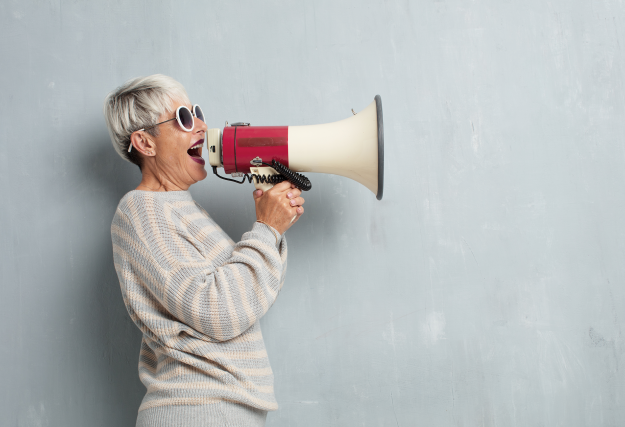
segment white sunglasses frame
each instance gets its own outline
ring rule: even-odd
[[[171,121],[176,120],[183,131],[188,132],[192,132],[194,128],[195,124],[195,117],[197,117],[195,112],[197,107],[203,114],[202,110],[199,104],[194,104],[190,111],[192,119],[192,125],[190,129],[185,128],[180,118],[180,110],[184,108],[185,109],[190,110],[185,106],[179,106],[176,111],[176,117],[164,121],[148,127],[143,128],[133,132],[144,131],[147,129],[150,129],[164,123]],[[128,151],[130,153],[132,149],[133,145],[131,140]]]

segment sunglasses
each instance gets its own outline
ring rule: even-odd
[[[192,110],[194,111],[189,110],[187,106],[179,106],[176,111],[176,117],[164,121],[151,126],[140,129],[137,131],[143,131],[157,126],[164,123],[171,121],[176,120],[181,128],[186,132],[191,132],[194,127],[194,116],[204,122],[204,116],[200,106],[195,104]],[[133,146],[131,142],[128,151],[130,153]]]

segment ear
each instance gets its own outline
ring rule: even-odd
[[[142,154],[147,157],[153,157],[156,153],[156,146],[154,142],[150,137],[151,136],[143,131],[136,131],[130,135],[131,143],[133,145],[133,149],[136,150]]]

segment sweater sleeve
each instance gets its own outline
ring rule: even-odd
[[[286,271],[287,247],[285,238],[281,235],[276,244],[276,237],[269,227],[256,222],[250,231],[245,233],[234,248],[220,229],[212,230],[207,225],[201,249],[198,240],[189,233],[190,219],[161,212],[156,209],[141,215],[130,215],[119,212],[118,228],[124,229],[125,239],[118,239],[119,244],[129,247],[120,252],[129,254],[126,260],[131,270],[137,272],[143,286],[170,315],[203,335],[202,339],[212,341],[227,341],[242,334],[263,316],[274,303],[283,284]],[[185,333],[194,333],[186,329]]]

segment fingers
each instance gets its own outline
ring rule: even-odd
[[[284,181],[277,184],[272,187],[268,192],[279,193],[283,193],[288,191],[289,195],[288,197],[291,198],[297,197],[301,194],[301,190],[293,184],[288,181]]]
[[[263,195],[263,191],[259,189],[260,190],[255,190],[253,191],[253,195],[254,199],[258,199],[259,198]]]
[[[301,190],[294,188],[295,189],[290,189],[290,190],[287,194],[287,198],[291,199],[296,198],[301,195]]]
[[[280,192],[281,193],[291,189],[292,188],[292,184],[288,181],[284,181],[275,185],[269,190],[268,191],[276,192]]]
[[[292,206],[300,206],[304,204],[305,200],[305,199],[301,197],[296,197],[298,198],[294,198],[289,201],[291,207]]]
[[[289,224],[289,228],[298,221],[304,212],[304,208],[303,207],[299,207],[295,210],[295,214],[291,219]]]

